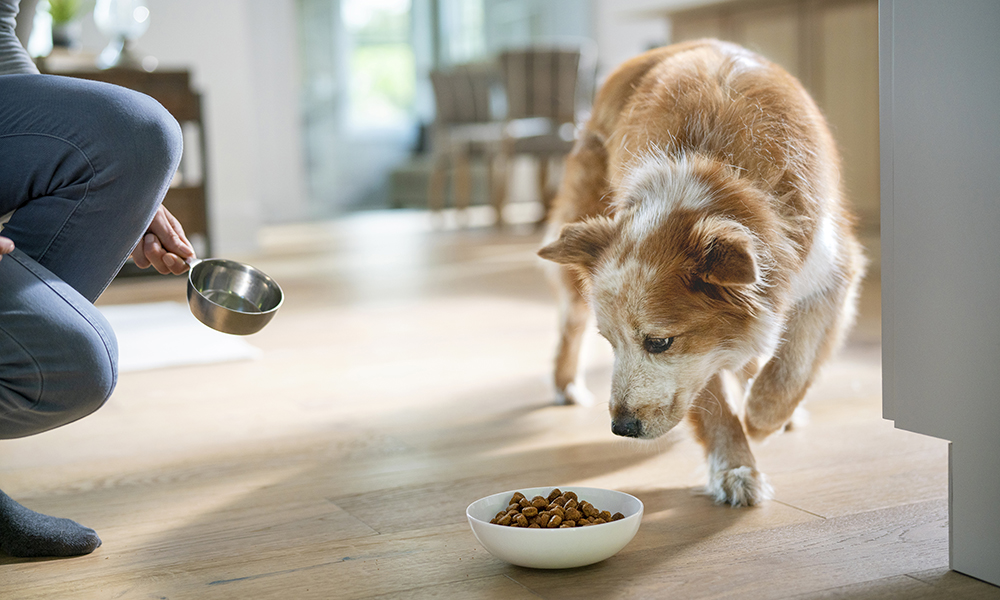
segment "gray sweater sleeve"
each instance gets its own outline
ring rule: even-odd
[[[0,0],[0,75],[16,73],[39,73],[37,68],[16,36],[15,31],[17,13],[20,0]]]

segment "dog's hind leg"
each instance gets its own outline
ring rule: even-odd
[[[721,373],[715,375],[697,398],[686,415],[698,440],[704,448],[709,466],[709,481],[705,492],[718,503],[726,503],[736,506],[747,506],[756,505],[771,497],[771,489],[762,473],[757,471],[755,462],[741,424],[726,396],[726,389]]]
[[[595,399],[583,383],[583,371],[580,364],[580,358],[591,319],[591,312],[587,303],[580,290],[579,275],[570,268],[553,265],[551,276],[555,280],[559,296],[560,320],[560,336],[555,363],[555,383],[558,403],[565,404],[593,405]]]
[[[605,213],[608,207],[607,154],[601,137],[584,131],[566,162],[563,177],[549,216],[549,230],[546,243],[550,243],[559,238],[562,227]],[[549,278],[557,291],[560,309],[560,336],[555,365],[555,382],[558,399],[561,403],[590,405],[595,401],[583,383],[580,357],[592,314],[583,293],[583,272],[578,268],[550,262],[548,272]]]
[[[800,301],[791,311],[782,342],[754,380],[747,401],[744,421],[747,433],[752,439],[760,440],[786,426],[824,363],[837,349],[853,321],[861,273],[860,266],[839,286]]]

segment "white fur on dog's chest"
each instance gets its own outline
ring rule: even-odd
[[[838,244],[837,233],[831,216],[825,213],[821,218],[818,226],[815,232],[810,250],[802,267],[792,278],[791,298],[793,302],[797,302],[818,292],[828,289],[834,282],[834,276],[838,251]]]

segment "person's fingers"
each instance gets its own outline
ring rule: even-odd
[[[189,269],[188,265],[183,258],[173,253],[166,253],[163,257],[163,261],[166,267],[175,275],[180,275],[184,273]]]
[[[0,256],[7,254],[13,251],[15,247],[13,241],[6,237],[0,236]]]
[[[146,236],[145,236],[139,240],[136,246],[131,253],[131,256],[136,266],[142,269],[148,268],[151,264],[145,255],[144,242]]]
[[[159,273],[181,275],[189,269],[186,259],[195,257],[194,249],[184,232],[182,225],[162,204],[157,210],[145,234],[131,254],[137,266],[141,268],[154,267]]]
[[[163,261],[163,258],[166,253],[163,249],[157,236],[153,234],[147,234],[144,241],[145,251],[145,255],[153,267],[161,274],[168,274],[170,270]]]
[[[164,212],[167,219],[176,234],[179,243],[177,248],[172,250],[183,258],[191,258],[195,256],[193,246],[187,238],[182,225],[165,207]]]
[[[187,239],[180,223],[162,204],[158,209],[148,231],[157,235],[162,248],[167,251],[183,257],[193,257],[195,253],[190,243]]]

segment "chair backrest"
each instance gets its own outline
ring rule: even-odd
[[[491,96],[493,88],[498,82],[498,74],[492,65],[484,63],[458,65],[446,70],[434,70],[430,75],[434,92],[436,109],[436,121],[441,124],[458,124],[490,122],[494,117],[491,110]]]
[[[573,123],[576,117],[580,76],[581,54],[580,50],[560,49],[531,48],[520,50],[508,50],[500,54],[500,69],[507,99],[507,117],[511,119],[542,117],[552,119],[559,123]]]

